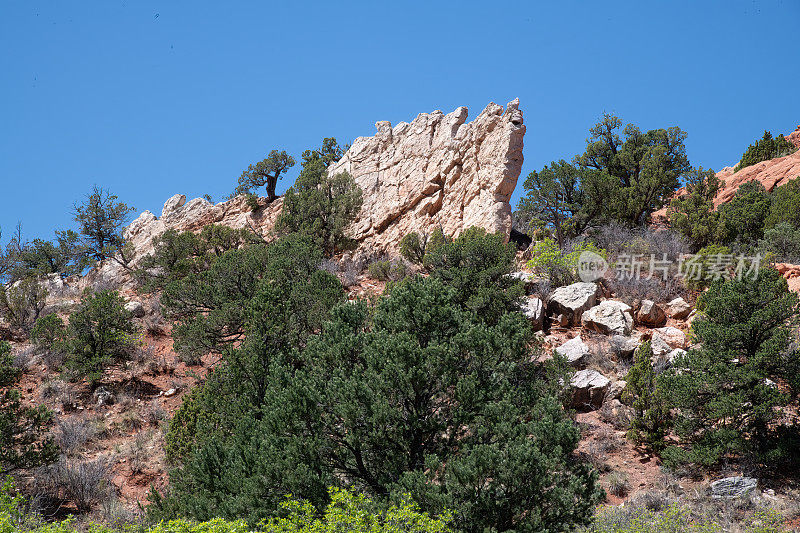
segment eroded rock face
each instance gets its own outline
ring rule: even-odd
[[[330,173],[349,172],[363,190],[364,202],[357,220],[351,227],[351,236],[364,246],[391,253],[395,253],[402,237],[412,231],[429,233],[440,226],[446,235],[455,236],[468,227],[479,226],[489,231],[509,234],[511,227],[511,208],[509,202],[517,182],[523,161],[522,151],[525,128],[518,100],[513,100],[505,109],[491,102],[472,122],[467,122],[467,109],[463,106],[446,115],[439,111],[420,114],[410,123],[401,122],[393,127],[386,121],[376,123],[377,135],[357,138],[342,159],[329,169]]]
[[[329,173],[348,171],[363,190],[364,203],[357,218],[347,231],[359,244],[359,250],[397,254],[401,238],[411,231],[429,234],[439,226],[447,236],[455,236],[471,226],[483,227],[490,232],[509,233],[511,228],[510,198],[521,172],[524,126],[518,100],[513,100],[505,108],[491,102],[472,122],[467,122],[467,109],[463,106],[446,115],[439,111],[420,114],[410,123],[401,122],[393,127],[386,121],[376,123],[377,135],[357,138],[340,161],[331,166]],[[187,202],[185,195],[177,194],[166,201],[160,217],[146,210],[126,229],[126,237],[133,246],[133,266],[153,249],[153,240],[166,230],[197,231],[208,224],[219,224],[238,229],[248,227],[268,237],[282,208],[282,198],[269,203],[263,198],[259,200],[261,208],[254,211],[243,195],[215,205],[201,197]],[[122,274],[118,266],[107,264],[98,269],[98,278],[119,278]]]

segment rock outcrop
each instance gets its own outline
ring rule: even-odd
[[[358,217],[351,229],[351,236],[365,246],[385,252],[395,252],[401,237],[412,231],[429,233],[439,226],[446,235],[454,236],[470,226],[480,226],[491,232],[509,233],[511,228],[511,208],[509,202],[517,183],[523,161],[523,139],[525,128],[518,100],[514,100],[504,109],[492,102],[471,122],[467,122],[467,108],[461,107],[446,115],[439,111],[420,114],[410,123],[401,122],[394,126],[385,121],[376,123],[377,135],[357,138],[342,159],[329,169],[330,173],[349,172],[364,191],[364,202]]]
[[[349,172],[363,190],[364,200],[360,213],[348,231],[363,250],[396,254],[401,237],[412,231],[429,233],[440,227],[447,236],[455,236],[468,227],[479,226],[491,232],[509,233],[511,228],[510,198],[516,186],[523,162],[523,139],[525,128],[518,100],[513,100],[505,108],[491,102],[472,122],[466,122],[467,108],[461,107],[446,115],[440,111],[420,114],[410,123],[401,122],[393,127],[386,121],[376,123],[377,135],[357,138],[342,158],[329,169],[330,173]],[[250,227],[266,236],[273,227],[282,207],[282,199],[269,203],[262,197],[259,209],[253,210],[243,195],[215,205],[201,197],[187,202],[184,195],[178,194],[166,200],[160,218],[147,210],[134,220],[126,230],[126,236],[133,246],[134,263],[153,250],[153,239],[168,229],[180,231],[196,231],[209,224],[219,224],[235,228]],[[118,270],[112,265],[106,265],[108,271]]]

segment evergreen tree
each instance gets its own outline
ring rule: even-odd
[[[0,342],[0,471],[11,471],[22,468],[30,468],[54,461],[58,456],[57,448],[51,438],[45,434],[52,420],[52,413],[43,406],[29,407],[23,405],[20,391],[15,387],[21,377],[21,371],[13,365],[10,346],[7,342]]]
[[[689,447],[687,452],[677,449],[668,450],[670,460],[689,460],[703,464],[715,464],[728,454],[742,454],[772,461],[785,459],[792,441],[783,438],[787,428],[779,422],[780,412],[776,409],[788,406],[798,391],[798,354],[789,344],[792,324],[798,317],[798,296],[788,290],[786,281],[773,269],[761,268],[756,277],[714,282],[698,301],[699,318],[694,321],[692,328],[699,345],[674,361],[673,369],[661,375],[665,396],[676,410],[676,430]],[[777,386],[778,381],[788,385],[788,389]]]
[[[480,318],[494,324],[504,314],[517,308],[520,298],[524,296],[524,288],[521,282],[509,276],[515,266],[516,252],[513,245],[505,242],[505,237],[500,234],[488,234],[483,228],[473,227],[466,230],[454,240],[433,246],[429,245],[430,250],[425,257],[425,263],[432,271],[431,275],[454,289],[457,300],[463,307],[478,314]]]
[[[74,208],[74,218],[78,225],[83,253],[89,258],[100,260],[107,258],[114,258],[123,264],[127,264],[123,248],[124,244],[123,231],[129,219],[130,214],[135,211],[133,207],[118,201],[118,197],[106,190],[95,185],[83,203],[75,203]]]
[[[345,227],[354,220],[363,202],[362,191],[351,176],[345,172],[329,176],[328,167],[340,158],[343,151],[333,139],[325,139],[322,149],[303,152],[302,170],[295,183],[285,194],[282,211],[276,224],[277,229],[283,233],[299,233],[310,237],[329,256],[348,247],[352,243],[345,234]]]
[[[778,187],[773,191],[770,209],[765,221],[765,228],[770,229],[782,223],[792,224],[795,228],[800,229],[800,176]]]
[[[129,356],[135,342],[133,336],[138,330],[130,314],[124,307],[125,301],[116,291],[102,290],[95,293],[87,293],[83,296],[79,309],[70,315],[66,335],[66,347],[67,357],[66,366],[78,375],[87,377],[91,383],[99,380],[106,365],[111,361],[124,359]]]
[[[197,430],[202,439],[182,467],[171,474],[172,491],[163,507],[201,519],[211,516],[245,516],[252,522],[274,513],[283,494],[289,491],[323,508],[327,499],[326,485],[346,485],[383,500],[411,493],[423,510],[436,514],[453,508],[459,530],[562,530],[586,521],[600,496],[594,472],[573,457],[580,434],[556,397],[557,383],[529,353],[530,330],[524,317],[516,312],[503,315],[495,326],[487,325],[459,304],[455,290],[432,277],[402,281],[373,308],[365,302],[340,304],[319,333],[299,342],[300,349],[270,342],[272,357],[265,373],[267,389],[258,408],[217,424],[223,431],[214,435],[202,428]],[[228,409],[233,404],[225,399],[208,410]],[[227,383],[246,383],[233,372]]]
[[[584,175],[582,187],[585,195],[585,202],[592,206],[603,205],[603,218],[623,221],[633,225],[643,223],[651,212],[660,208],[679,186],[681,181],[691,169],[685,150],[686,133],[677,127],[644,131],[629,123],[622,131],[623,137],[618,136],[623,124],[619,118],[606,113],[602,121],[591,129],[585,152],[576,158],[576,164],[582,169],[592,171]]]
[[[768,160],[786,155],[795,151],[795,147],[785,139],[783,135],[773,138],[771,132],[765,131],[762,139],[757,141],[754,145],[750,145],[733,171],[737,172],[743,168],[753,165],[762,161]]]
[[[715,210],[713,201],[722,183],[711,169],[705,171],[701,168],[691,170],[687,179],[686,188],[686,194],[672,200],[668,213],[669,213],[671,226],[689,239],[694,249],[698,250],[715,242],[720,238],[720,229],[719,213]]]
[[[633,408],[634,416],[627,436],[635,442],[646,445],[656,452],[660,452],[664,446],[664,438],[667,434],[669,418],[669,413],[660,387],[657,383],[651,360],[652,356],[651,342],[647,341],[640,346],[636,352],[634,363],[626,377],[626,386],[622,396],[622,401]]]
[[[245,170],[239,178],[237,187],[234,194],[252,193],[256,189],[266,185],[267,196],[270,202],[277,198],[276,191],[277,182],[284,173],[295,164],[294,159],[284,151],[272,150],[266,158],[254,165],[252,164]]]
[[[722,242],[735,242],[748,246],[755,244],[763,237],[765,221],[770,211],[771,197],[764,185],[753,179],[739,186],[733,198],[727,203],[720,206],[719,210],[722,227]]]

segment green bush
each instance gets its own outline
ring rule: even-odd
[[[626,377],[626,386],[622,395],[622,401],[633,408],[633,416],[628,433],[628,438],[637,443],[646,445],[656,452],[660,452],[664,446],[664,438],[667,434],[669,426],[669,412],[661,388],[657,385],[651,360],[652,352],[650,341],[645,341],[636,352],[634,362]]]
[[[276,228],[283,233],[300,233],[312,239],[324,252],[328,257],[351,246],[352,242],[345,234],[345,229],[355,218],[363,202],[362,191],[356,182],[348,173],[344,172],[328,176],[328,166],[340,157],[342,151],[333,139],[326,139],[322,149],[304,152],[301,172],[294,184],[285,194],[281,213],[276,223]]]
[[[66,346],[67,358],[64,365],[78,376],[85,377],[91,382],[95,382],[101,378],[105,366],[110,362],[126,359],[131,353],[136,341],[137,328],[130,314],[124,307],[126,301],[115,291],[103,290],[95,293],[85,293],[77,310],[70,315],[66,335]]]
[[[751,246],[757,243],[763,236],[765,221],[770,211],[772,200],[770,194],[760,182],[753,180],[740,185],[732,199],[727,203],[720,206],[719,211],[721,228],[716,242],[728,243],[735,242],[745,246]]]
[[[695,290],[702,290],[708,287],[717,279],[725,280],[730,279],[733,254],[729,247],[717,244],[712,244],[701,249],[695,254],[684,262],[682,275],[688,288]]]
[[[782,409],[791,404],[792,398],[800,388],[800,358],[796,350],[790,348],[791,333],[800,311],[797,295],[788,290],[787,282],[775,270],[762,267],[755,278],[717,280],[698,300],[699,317],[691,325],[698,346],[674,361],[672,368],[659,376],[659,383],[675,415],[675,428],[687,449],[671,447],[664,454],[669,463],[688,461],[712,466],[730,455],[746,456],[774,466],[797,458],[790,449],[797,444],[796,430],[782,421]],[[775,383],[784,383],[786,387],[778,387]]]
[[[765,131],[762,139],[749,146],[743,155],[740,161],[734,169],[735,173],[741,169],[763,161],[785,156],[793,152],[797,149],[783,137],[782,133],[773,138],[771,132]]]
[[[412,232],[404,236],[400,243],[400,255],[413,264],[423,265],[427,254],[443,244],[447,241],[441,228],[435,228],[432,234]]]
[[[254,235],[245,229],[237,230],[224,226],[213,224],[205,226],[199,233],[189,232],[178,232],[173,229],[169,229],[154,239],[154,251],[142,260],[140,266],[134,273],[145,292],[161,290],[169,283],[183,279],[192,274],[196,275],[209,269],[214,262],[227,251],[239,248],[245,244],[256,240]]]
[[[764,237],[759,243],[759,252],[763,254],[769,254],[775,260],[779,262],[786,262],[795,263],[800,261],[800,229],[786,222],[781,222],[765,231]]]
[[[275,515],[280,497],[288,491],[323,507],[328,497],[325,487],[334,484],[356,489],[384,502],[410,492],[423,510],[437,515],[452,508],[456,527],[462,531],[507,530],[560,530],[585,522],[600,494],[592,468],[573,457],[580,433],[557,398],[558,382],[530,351],[531,332],[525,317],[515,311],[505,313],[489,326],[474,312],[462,306],[456,290],[432,276],[408,279],[397,284],[373,306],[366,302],[343,303],[335,308],[319,334],[275,347],[261,331],[248,335],[245,348],[226,356],[226,367],[209,380],[206,410],[216,418],[196,429],[199,439],[186,462],[170,474],[171,491],[162,508],[203,520],[215,516],[246,517],[250,524]],[[259,391],[249,391],[257,372],[245,364],[257,357],[263,358]],[[275,300],[255,309],[271,309]]]
[[[52,421],[52,413],[43,406],[34,407],[23,404],[20,390],[16,388],[22,373],[13,364],[10,346],[7,342],[0,342],[0,472],[33,467],[52,462],[57,457],[57,448],[52,439],[44,434]]]
[[[31,331],[30,340],[39,353],[54,352],[58,352],[63,351],[66,347],[65,343],[66,339],[66,328],[63,321],[58,315],[52,313],[39,318]]]
[[[567,285],[578,281],[578,264],[580,256],[583,252],[593,252],[605,258],[607,255],[605,251],[599,248],[593,243],[589,241],[585,241],[574,244],[569,251],[562,250],[553,239],[545,238],[544,240],[538,241],[530,248],[531,258],[527,263],[527,267],[537,273],[546,277],[554,287]]]
[[[524,288],[521,282],[508,276],[515,267],[516,251],[513,244],[505,242],[505,236],[501,234],[489,234],[483,228],[471,227],[466,230],[454,240],[436,244],[434,248],[426,253],[425,265],[431,270],[431,275],[454,289],[460,305],[476,313],[485,321],[493,324],[501,316],[509,311],[518,309],[518,303],[524,294]]]
[[[691,172],[687,180],[686,188],[687,194],[672,200],[669,207],[668,212],[671,226],[686,237],[691,243],[695,250],[711,244],[719,238],[720,227],[719,214],[715,209],[713,201],[721,185],[721,181],[711,169],[704,171],[702,167]]]
[[[30,332],[46,303],[47,291],[39,282],[38,278],[26,278],[8,286],[0,285],[0,311],[7,319],[12,327],[26,333]]]
[[[774,227],[781,223],[788,223],[800,229],[800,178],[796,178],[773,190],[772,203],[770,207],[769,213],[765,221],[765,228],[769,229]]]
[[[369,275],[374,279],[381,281],[397,281],[407,277],[407,269],[405,263],[401,260],[383,260],[371,263],[368,268]]]

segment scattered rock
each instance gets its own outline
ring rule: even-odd
[[[618,380],[611,384],[606,397],[613,399],[617,399],[621,398],[621,396],[627,384],[626,380]]]
[[[669,316],[675,319],[684,319],[689,316],[692,311],[692,306],[685,301],[682,297],[677,297],[668,303],[667,305]]]
[[[100,386],[94,391],[93,396],[98,406],[102,406],[111,405],[115,403],[115,395],[104,387]]]
[[[684,332],[674,327],[662,327],[654,330],[654,337],[657,335],[663,339],[671,348],[684,348],[686,345],[686,337]]]
[[[581,320],[584,328],[608,335],[613,334],[627,336],[630,334],[633,326],[633,319],[630,313],[631,307],[622,302],[611,300],[607,300],[583,313]]]
[[[624,357],[628,357],[632,356],[641,343],[641,335],[638,334],[633,336],[614,335],[610,340],[611,345],[613,350],[621,356]]]
[[[636,314],[636,319],[639,324],[645,325],[651,327],[660,327],[665,325],[667,318],[663,309],[652,300],[643,300]]]
[[[164,392],[163,395],[163,396],[168,398],[173,396],[177,393],[177,389],[175,388],[170,388],[170,389]]]
[[[654,361],[659,359],[666,355],[672,351],[672,347],[658,334],[653,334],[651,341],[651,346],[652,354]]]
[[[133,317],[137,318],[141,318],[145,316],[145,311],[144,307],[142,303],[138,301],[133,300],[126,303],[124,307]]]
[[[589,347],[585,344],[580,336],[574,338],[567,341],[563,344],[553,350],[566,358],[570,365],[577,367],[584,366],[590,353]]]
[[[733,499],[745,496],[757,488],[757,479],[740,476],[735,476],[721,479],[711,483],[711,494],[713,499]]]
[[[528,318],[532,326],[535,331],[541,330],[543,326],[544,308],[542,301],[536,297],[529,297],[522,303],[521,308],[522,313]]]
[[[550,297],[548,305],[548,310],[550,314],[556,316],[560,315],[559,323],[564,326],[571,325],[578,325],[584,312],[596,305],[599,289],[597,284],[584,282],[577,283],[555,289]]]
[[[574,408],[587,408],[596,409],[601,406],[611,383],[609,379],[597,371],[590,369],[585,369],[575,373],[570,382],[570,384],[573,389],[573,396],[572,403]]]

